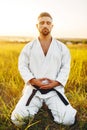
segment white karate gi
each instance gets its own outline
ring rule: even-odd
[[[31,103],[27,106],[26,107],[26,103],[28,99],[32,93],[33,89],[36,89],[28,83],[29,80],[33,78],[48,78],[54,80],[56,80],[61,83],[61,85],[54,88],[63,95],[68,102],[69,102],[65,95],[64,94],[64,87],[67,81],[69,75],[70,67],[70,56],[68,48],[61,42],[53,38],[49,48],[46,56],[45,56],[39,41],[40,40],[36,39],[35,40],[25,45],[19,57],[19,61],[18,66],[20,73],[22,77],[25,82],[25,86],[24,88],[23,95],[16,106],[11,116],[12,122],[16,125],[21,125],[26,122],[19,121],[18,117],[24,118],[28,116],[29,116],[33,117],[38,111],[41,108],[43,101],[47,104],[48,107],[51,111],[55,122],[60,123],[67,125],[69,125],[73,124],[75,120],[76,110],[69,104],[70,105],[65,105],[59,97],[55,91],[48,92],[47,94],[41,94],[38,90],[36,93],[30,102]]]

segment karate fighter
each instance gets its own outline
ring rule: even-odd
[[[47,105],[51,112],[55,122],[59,124],[70,125],[74,124],[75,120],[76,112],[77,112],[71,105],[66,97],[64,93],[64,86],[65,86],[69,76],[70,68],[70,54],[68,48],[61,42],[55,39],[51,36],[51,31],[53,27],[53,21],[52,16],[48,13],[46,12],[42,12],[38,17],[38,22],[36,25],[39,32],[39,34],[38,38],[26,44],[21,52],[19,57],[18,68],[21,75],[25,83],[25,88],[24,86],[23,94],[12,113],[11,118],[12,122],[17,126],[27,125],[25,119],[29,120],[29,118],[33,118],[37,113],[42,106],[44,101],[46,105]]]

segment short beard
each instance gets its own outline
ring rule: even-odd
[[[45,36],[46,36],[51,32],[46,28],[45,28],[40,32]]]

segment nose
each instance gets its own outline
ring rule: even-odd
[[[47,27],[47,23],[45,21],[43,25],[45,27]]]

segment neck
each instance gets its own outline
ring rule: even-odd
[[[41,35],[39,37],[40,42],[41,41],[51,41],[52,40],[52,36],[50,35],[45,36]]]

